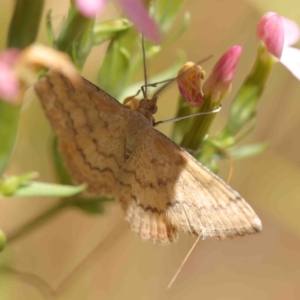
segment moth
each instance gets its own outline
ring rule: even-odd
[[[144,240],[167,244],[176,240],[180,231],[205,238],[224,239],[256,233],[262,230],[261,221],[247,202],[235,191],[220,178],[214,174],[195,159],[191,155],[153,127],[154,121],[153,114],[157,111],[156,100],[142,99],[137,109],[128,109],[108,94],[82,77],[82,82],[73,84],[60,73],[50,71],[36,83],[35,88],[52,128],[58,137],[60,150],[67,168],[76,184],[88,183],[87,192],[93,195],[114,196],[121,204],[127,221],[132,231],[136,233]]]

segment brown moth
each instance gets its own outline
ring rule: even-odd
[[[130,223],[130,228],[144,240],[151,240],[157,243],[169,243],[176,240],[179,230],[204,238],[224,239],[256,233],[262,230],[261,221],[247,202],[235,191],[223,181],[163,134],[153,128],[154,120],[153,115],[157,109],[155,100],[142,99],[137,109],[128,109],[112,97],[91,83],[84,79],[79,84],[73,84],[59,73],[50,71],[36,83],[35,88],[52,127],[59,139],[59,146],[66,166],[76,184],[88,183],[87,191],[93,195],[113,196],[119,200],[125,212],[125,220]]]

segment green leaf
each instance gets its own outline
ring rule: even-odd
[[[113,199],[114,198],[109,198],[101,197],[99,198],[92,198],[86,199],[78,198],[78,201],[76,198],[76,202],[73,205],[73,206],[82,210],[86,213],[91,214],[102,214],[104,211],[104,202],[112,201]]]
[[[23,181],[21,185],[12,193],[7,194],[0,191],[1,195],[6,197],[13,196],[35,196],[58,197],[69,197],[77,194],[83,191],[86,187],[86,185],[75,186],[71,186],[55,184],[46,183],[29,181]]]
[[[5,247],[6,243],[6,237],[3,231],[0,229],[0,252],[2,252]]]
[[[111,39],[116,36],[116,34],[126,30],[132,27],[132,23],[127,20],[128,19],[122,18],[118,18],[116,19],[109,20],[99,23],[98,23],[94,26],[93,33],[93,44],[95,45],[99,45],[106,41]]]
[[[124,88],[130,84],[136,75],[141,69],[143,61],[143,55],[141,45],[140,35],[135,28],[128,28],[127,30],[119,32],[112,38],[102,65],[99,71],[97,80],[99,87],[104,90],[116,99],[120,99],[120,95],[123,94]],[[158,23],[164,27],[163,30],[167,30],[171,27],[177,16],[184,0],[163,0],[161,1],[156,1],[157,5],[153,9],[153,15],[157,16]],[[147,58],[152,57],[162,50],[162,46],[153,45],[145,40],[145,46]]]
[[[234,159],[239,159],[246,158],[257,155],[261,153],[267,149],[269,145],[267,142],[263,142],[261,143],[250,145],[240,147],[236,147],[228,149],[229,155]]]
[[[139,44],[140,39],[138,34],[132,27],[126,31],[116,34],[114,38],[112,38],[109,46],[106,53],[104,60],[98,73],[98,78],[97,80],[99,87],[115,98],[119,100],[119,96],[122,91],[129,83],[136,74],[136,61],[140,59],[142,53],[140,49]]]
[[[7,47],[11,48],[15,48],[22,49],[28,46],[35,41],[38,32],[44,6],[45,0],[15,0],[15,5],[14,12],[10,23],[7,41]]]
[[[129,28],[125,31],[120,31],[112,38],[102,65],[98,74],[98,83],[101,88],[118,100],[123,92],[123,89],[130,83],[142,66],[142,53],[139,33],[133,28]],[[147,56],[147,58],[151,57],[161,51],[161,46],[152,46],[150,42],[146,42],[145,45]]]
[[[50,42],[50,44],[54,46],[55,44],[55,36],[52,25],[52,10],[49,10],[46,16],[46,25],[47,35]]]
[[[82,192],[86,188],[85,184],[78,186],[69,186],[65,185],[53,184],[38,182],[27,182],[26,185],[20,188],[15,192],[14,196],[45,196],[50,197],[48,196],[55,197],[69,197],[77,194]]]
[[[182,22],[178,29],[172,34],[171,35],[167,35],[166,39],[163,44],[163,47],[165,47],[170,44],[174,41],[179,38],[186,29],[188,26],[190,22],[190,18],[191,16],[189,12],[186,12],[185,14]]]
[[[6,196],[10,196],[14,194],[19,187],[21,186],[27,181],[35,178],[39,176],[38,175],[36,172],[31,172],[33,173],[29,173],[18,176],[14,176],[6,177],[0,181],[0,195]]]
[[[73,2],[70,7],[67,19],[64,23],[61,31],[56,41],[56,48],[61,51],[68,53],[75,62],[77,57],[73,57],[75,44],[79,41],[86,32],[90,30],[91,24],[93,21],[93,19],[86,18],[80,14]]]
[[[81,37],[77,39],[76,43],[73,44],[72,56],[75,63],[78,69],[80,70],[82,69],[85,62],[92,49],[93,45],[93,35],[94,19],[90,19],[85,25],[84,29],[80,36]]]
[[[157,4],[154,9],[155,11],[155,18],[163,32],[165,32],[165,33],[169,31],[173,25],[179,13],[181,8],[184,1],[185,0],[161,0],[156,2]]]

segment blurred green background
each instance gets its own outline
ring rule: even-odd
[[[199,299],[300,299],[300,144],[299,140],[300,118],[300,83],[279,63],[273,70],[260,103],[257,128],[244,143],[270,141],[270,146],[263,154],[249,159],[236,161],[231,185],[243,195],[262,219],[264,230],[259,235],[224,242],[206,241],[199,243],[171,290],[166,291],[166,286],[195,240],[191,237],[181,234],[178,242],[170,246],[161,246],[143,242],[129,230],[123,218],[123,213],[118,203],[108,203],[105,215],[90,217],[75,209],[63,212],[42,227],[10,244],[0,256],[13,262],[13,266],[19,270],[36,273],[55,289],[77,264],[102,240],[102,245],[94,256],[56,298],[61,299]],[[234,82],[232,96],[223,101],[223,109],[216,119],[211,131],[217,131],[225,123],[230,101],[252,66],[255,58],[257,46],[255,26],[264,12],[273,11],[293,19],[300,25],[300,12],[298,0],[279,0],[251,1],[231,0],[189,1],[185,3],[183,11],[191,11],[191,24],[181,38],[148,63],[148,74],[153,75],[175,64],[177,49],[184,49],[189,61],[196,61],[213,53],[214,57],[202,66],[208,73],[219,56],[233,45],[238,44],[244,47]],[[49,150],[50,141],[50,128],[33,91],[28,90],[20,124],[19,136],[14,155],[8,174],[19,174],[38,170],[42,181],[55,182],[54,171]],[[42,198],[10,198],[0,200],[0,227],[7,233],[14,231],[32,218],[53,205],[56,199]],[[11,276],[0,274],[0,300],[29,299],[33,300],[44,299],[37,289]],[[159,98],[157,120],[173,117],[175,113],[178,93],[174,84]],[[94,48],[83,70],[83,75],[93,82],[105,53],[106,45]],[[4,47],[10,17],[13,10],[13,1],[0,0],[0,44]],[[54,29],[58,31],[68,8],[68,1],[54,0],[46,2],[44,18],[48,9],[52,7]],[[110,2],[98,19],[103,20],[118,16],[120,11]],[[220,175],[226,179],[229,171],[229,164],[223,163]],[[47,43],[45,27],[41,27],[38,41]],[[170,134],[171,125],[167,124],[158,128],[166,134]]]

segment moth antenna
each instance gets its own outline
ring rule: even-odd
[[[198,237],[189,251],[182,262],[180,266],[173,277],[169,283],[167,287],[167,289],[170,289],[173,284],[181,271],[186,262],[196,246],[199,241],[201,237],[202,236],[198,236]]]
[[[174,122],[178,121],[192,117],[201,115],[205,115],[219,112],[221,110],[222,106],[221,105],[216,109],[211,111],[201,112],[196,113],[185,116],[172,118],[170,119],[160,121],[156,122],[155,122],[153,126],[157,126],[157,125],[169,122]]]
[[[144,98],[145,99],[147,99],[147,93],[148,79],[147,72],[146,57],[145,44],[144,35],[142,35],[142,48],[143,60],[143,64],[144,80],[144,87],[143,85],[142,90]]]

